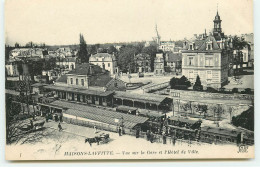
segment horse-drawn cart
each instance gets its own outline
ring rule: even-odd
[[[98,146],[100,142],[104,143],[108,143],[110,138],[109,139],[109,134],[107,133],[100,133],[95,136],[90,138],[86,138],[85,140],[85,144],[87,141],[90,145],[91,147],[92,145],[92,143],[97,143]]]

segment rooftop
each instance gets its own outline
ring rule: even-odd
[[[97,74],[104,73],[104,72],[101,67],[97,66],[98,65],[93,65],[88,63],[84,63],[84,64],[77,65],[75,69],[67,73],[69,74],[84,75],[93,75]]]
[[[64,91],[76,93],[90,95],[107,96],[113,94],[113,91],[106,91],[102,90],[99,88],[94,88],[94,87],[90,89],[81,88],[75,87],[59,86],[55,85],[48,85],[43,87],[46,89],[62,91]]]
[[[100,108],[98,108],[86,105],[73,103],[70,102],[58,100],[48,104],[52,105],[50,106],[59,107],[65,109],[70,109],[76,111],[74,110],[81,111],[86,117],[86,114],[92,114],[95,116],[100,117],[100,116],[104,117],[108,117],[112,119],[113,119],[113,123],[115,119],[123,119],[124,122],[141,123],[143,123],[148,120],[148,118],[132,115],[130,115],[118,112],[111,111]],[[79,116],[81,115],[77,114],[75,115]],[[78,111],[77,113],[79,113]]]
[[[184,122],[185,123],[194,124],[200,120],[194,120],[187,118],[173,116],[169,118],[170,120]]]
[[[169,52],[167,57],[166,55],[166,62],[172,62],[181,61],[182,59],[182,55],[179,53],[174,53],[170,52]]]
[[[116,91],[114,97],[117,98],[124,99],[128,99],[136,101],[145,102],[154,104],[158,104],[162,103],[166,98],[171,99],[169,98],[164,96],[152,94],[141,94],[143,95],[133,93],[118,91]]]

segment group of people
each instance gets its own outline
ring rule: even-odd
[[[147,141],[151,141],[149,142],[153,143],[156,137],[156,134],[149,130],[147,130],[146,135]],[[165,133],[162,134],[163,144],[166,144],[167,142],[167,134]],[[176,142],[176,136],[172,134],[171,137],[171,141],[174,146]]]

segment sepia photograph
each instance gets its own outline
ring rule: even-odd
[[[254,37],[253,0],[80,0],[6,0],[4,17],[5,63],[5,159],[13,161],[36,160],[80,160],[179,159],[249,159],[255,157],[254,112]]]

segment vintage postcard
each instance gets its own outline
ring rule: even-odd
[[[76,0],[5,0],[5,78],[6,160],[51,160],[142,159],[245,159],[254,158],[254,53],[253,0],[247,0]]]

